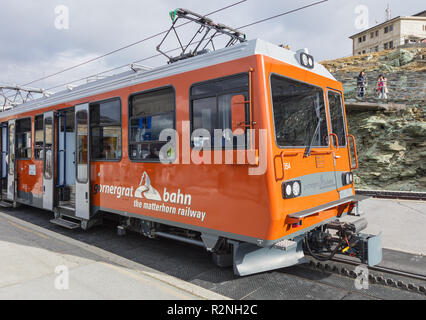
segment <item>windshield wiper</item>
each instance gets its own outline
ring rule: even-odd
[[[309,147],[308,146],[305,150],[304,156],[305,158],[310,156],[314,141],[319,132],[319,131],[321,124],[322,119],[319,118],[318,120],[319,120],[314,134],[311,140]]]
[[[304,156],[305,158],[310,156],[314,141],[318,134],[321,126],[321,122],[322,120],[320,114],[319,105],[315,100],[315,98],[313,98],[314,109],[318,120],[318,123],[314,133],[311,139],[309,147],[308,146],[305,150]]]

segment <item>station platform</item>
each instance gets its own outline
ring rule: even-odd
[[[218,268],[212,261],[210,254],[203,248],[162,238],[150,239],[129,231],[123,238],[116,235],[116,222],[106,220],[103,225],[85,232],[81,230],[69,230],[50,223],[53,213],[23,206],[19,208],[0,209],[0,299],[57,299],[61,300],[84,299],[198,300],[221,300],[225,299],[248,300],[327,300],[426,299],[426,294],[373,283],[365,290],[356,289],[352,278],[337,273],[329,272],[305,264],[244,277],[235,277],[232,268]],[[426,219],[426,202],[398,200],[382,200],[373,198],[361,202],[360,207],[369,223],[366,233],[383,233],[383,266],[426,276],[426,237],[424,230]],[[66,266],[69,270],[69,290],[57,290],[55,284],[59,275],[54,272],[58,266]],[[419,286],[426,286],[424,281],[408,280]],[[399,276],[392,276],[397,282]]]
[[[106,300],[223,300],[228,298],[223,296],[134,262],[128,260],[101,249],[13,217],[0,212],[0,300]]]
[[[382,233],[382,242],[383,248],[404,252],[416,255],[421,255],[426,256],[426,234],[425,230],[426,222],[426,201],[399,200],[371,198],[361,202],[359,208],[368,222],[368,229],[361,231],[364,233],[375,234]],[[342,221],[351,220],[355,220],[358,218],[352,217],[344,217]]]

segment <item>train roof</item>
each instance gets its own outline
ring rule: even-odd
[[[263,40],[255,39],[233,46],[197,56],[191,58],[155,68],[150,70],[136,71],[131,70],[99,80],[76,87],[71,90],[67,89],[56,93],[48,97],[43,97],[15,107],[13,109],[2,112],[1,116],[6,117],[13,116],[22,113],[60,104],[90,96],[138,84],[202,68],[211,66],[254,55],[264,55],[307,70],[322,76],[336,81],[332,74],[321,64],[316,63],[313,69],[306,68],[300,64],[298,58],[299,54],[293,51],[278,46]]]

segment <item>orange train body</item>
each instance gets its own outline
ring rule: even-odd
[[[293,239],[343,215],[351,212],[356,202],[353,182],[346,185],[340,184],[341,175],[352,171],[351,147],[345,116],[343,118],[346,145],[340,146],[332,142],[342,138],[333,134],[328,92],[336,92],[341,98],[343,111],[345,115],[342,84],[334,79],[325,69],[318,65],[311,70],[298,64],[297,55],[291,51],[258,40],[180,62],[141,74],[137,80],[131,73],[108,80],[97,82],[24,105],[0,114],[0,122],[6,124],[11,121],[31,117],[31,157],[27,159],[16,159],[15,187],[13,200],[10,196],[11,184],[3,184],[3,199],[35,206],[42,208],[46,191],[43,183],[45,160],[35,160],[35,117],[51,111],[57,112],[83,104],[119,98],[121,105],[121,141],[120,158],[116,161],[89,160],[90,176],[88,182],[90,193],[87,200],[76,197],[75,202],[85,201],[89,203],[90,219],[103,212],[109,212],[125,218],[134,218],[237,241],[254,244],[260,247],[269,247],[286,239]],[[184,129],[192,126],[191,89],[195,84],[239,74],[250,75],[247,127],[254,130],[255,142],[250,149],[258,153],[260,144],[265,143],[258,161],[253,164],[209,164],[207,159],[219,156],[225,158],[225,150],[204,150],[199,154],[204,157],[204,164],[185,163],[188,157],[180,150],[184,145],[190,149],[190,131]],[[305,155],[307,147],[279,147],[276,136],[273,95],[271,82],[274,75],[321,89],[324,95],[329,142],[321,147],[313,146],[309,155]],[[180,147],[176,152],[177,158],[171,163],[133,161],[130,156],[129,117],[131,97],[135,94],[166,87],[173,88],[175,99],[175,128],[178,134]],[[58,211],[60,187],[56,182],[64,167],[57,166],[61,162],[59,146],[61,128],[60,117],[53,117],[54,125],[53,163],[54,185],[52,196],[52,211]],[[301,181],[301,197],[285,198],[285,182]],[[248,175],[249,169],[255,170],[263,165],[266,169],[258,175]],[[263,141],[258,133],[262,128],[266,134]],[[2,160],[14,161],[10,156]],[[232,151],[236,159],[237,150]],[[339,201],[346,198],[353,200]]]

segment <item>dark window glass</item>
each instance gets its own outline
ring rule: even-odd
[[[364,35],[362,40],[365,41],[366,41],[366,35]]]
[[[27,118],[26,119],[16,120],[16,157],[18,159],[30,159],[32,150],[32,137],[31,118]]]
[[[375,31],[376,38],[379,34],[379,31],[377,31],[379,30]]]
[[[86,183],[88,179],[88,119],[86,110],[82,110],[77,112],[76,116],[77,126],[77,144],[76,148],[77,156],[77,181],[81,183]]]
[[[167,141],[159,141],[161,132],[167,129],[175,129],[175,94],[173,88],[166,88],[136,95],[130,98],[129,155],[131,159],[150,162],[156,162],[160,160],[160,151]],[[172,160],[174,156],[173,150],[168,150],[167,154],[162,155],[162,158]]]
[[[245,148],[247,144],[247,130],[244,130],[244,134],[240,135],[236,135],[232,134],[232,106],[231,101],[234,96],[243,95],[246,101],[248,100],[249,78],[247,73],[233,77],[218,79],[195,85],[191,89],[192,133],[192,147],[207,149],[211,147],[232,148]],[[207,131],[209,135],[208,137],[200,132],[199,136],[195,135],[193,131],[203,129]],[[247,103],[245,107],[246,119],[246,123],[249,116],[249,104]],[[215,136],[215,130],[222,130],[221,136]],[[222,141],[215,141],[218,139]]]
[[[341,94],[337,93],[338,92],[329,91],[328,94],[329,110],[330,108],[331,119],[332,133],[336,134],[338,138],[340,148],[341,147],[346,146],[345,119],[344,118]]]
[[[9,152],[8,157],[8,161],[9,175],[13,175],[15,170],[15,160],[14,162],[15,155],[13,151],[15,146],[15,124],[10,124],[9,127],[9,147],[11,151]]]
[[[91,156],[92,160],[120,160],[122,153],[121,107],[120,100],[119,99],[90,104],[90,116],[91,138]]]
[[[393,25],[390,25],[389,30],[391,33],[393,30]]]
[[[329,142],[323,90],[320,88],[281,77],[277,75],[272,75],[271,80],[272,95],[275,129],[276,139],[279,146],[284,147],[306,147],[311,145],[314,147],[327,146]]]
[[[389,27],[385,27],[384,29],[384,33],[388,33],[389,29]]]
[[[43,157],[43,151],[42,153],[44,141],[43,138],[43,115],[39,115],[35,117],[35,127],[34,148],[34,156],[36,160],[41,160]]]
[[[44,156],[44,176],[47,180],[52,178],[53,166],[53,121],[52,117],[48,117],[44,119]]]

